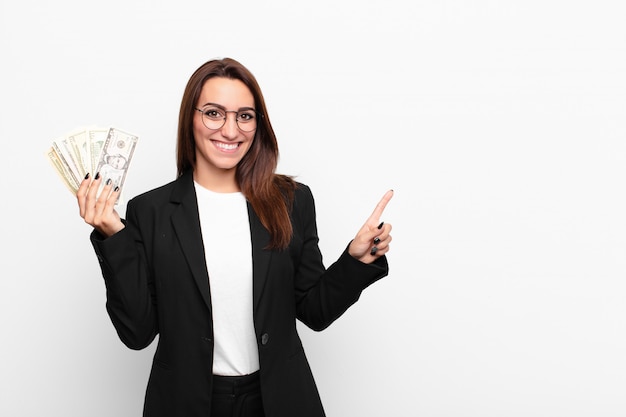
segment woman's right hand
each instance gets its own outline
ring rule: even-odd
[[[97,195],[98,190],[103,179],[97,173],[93,181],[88,173],[80,186],[76,195],[79,207],[80,215],[86,223],[93,227],[105,237],[109,237],[123,229],[125,227],[121,220],[119,215],[115,209],[115,204],[119,196],[120,191],[118,187],[113,188],[110,183],[105,185],[99,197]]]

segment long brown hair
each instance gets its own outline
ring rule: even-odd
[[[292,230],[289,214],[296,184],[291,177],[275,173],[279,155],[277,140],[270,121],[261,90],[253,74],[239,62],[230,58],[210,60],[198,68],[191,76],[185,89],[180,107],[177,144],[177,165],[178,177],[190,169],[195,169],[196,159],[196,146],[193,134],[193,122],[194,110],[204,84],[209,78],[218,77],[240,80],[247,86],[254,98],[255,108],[260,115],[254,140],[249,150],[237,166],[236,179],[243,194],[250,203],[264,226],[269,231],[271,238],[267,249],[285,249],[291,240]]]

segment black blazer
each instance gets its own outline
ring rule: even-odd
[[[171,183],[136,197],[128,202],[125,229],[106,239],[94,230],[91,237],[105,281],[108,314],[122,342],[132,349],[143,349],[159,336],[145,399],[144,416],[186,417],[210,415],[212,384],[213,337],[210,291],[192,172],[189,171]],[[327,327],[357,301],[363,289],[389,273],[386,258],[382,257],[372,264],[364,264],[350,256],[346,250],[335,263],[326,269],[319,249],[313,196],[307,186],[298,183],[291,214],[293,237],[287,250],[264,250],[270,236],[248,203],[252,244],[254,324],[258,344],[262,398],[267,417],[319,417],[325,414],[296,327],[296,318],[317,332]]]

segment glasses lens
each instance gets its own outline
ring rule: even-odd
[[[254,131],[257,126],[257,113],[253,110],[243,110],[237,113],[237,124],[239,128],[243,131],[248,132]]]
[[[201,109],[202,115],[202,119],[205,126],[210,129],[215,130],[220,129],[224,125],[226,117],[226,113],[222,109],[215,107],[208,106]]]

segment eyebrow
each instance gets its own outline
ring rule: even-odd
[[[219,103],[207,102],[209,103],[205,103],[202,107],[207,107],[205,106],[211,105],[219,108],[225,111],[226,111],[226,109],[223,105],[217,104]],[[252,107],[241,107],[236,111],[238,112],[246,110],[250,110],[257,111]]]

